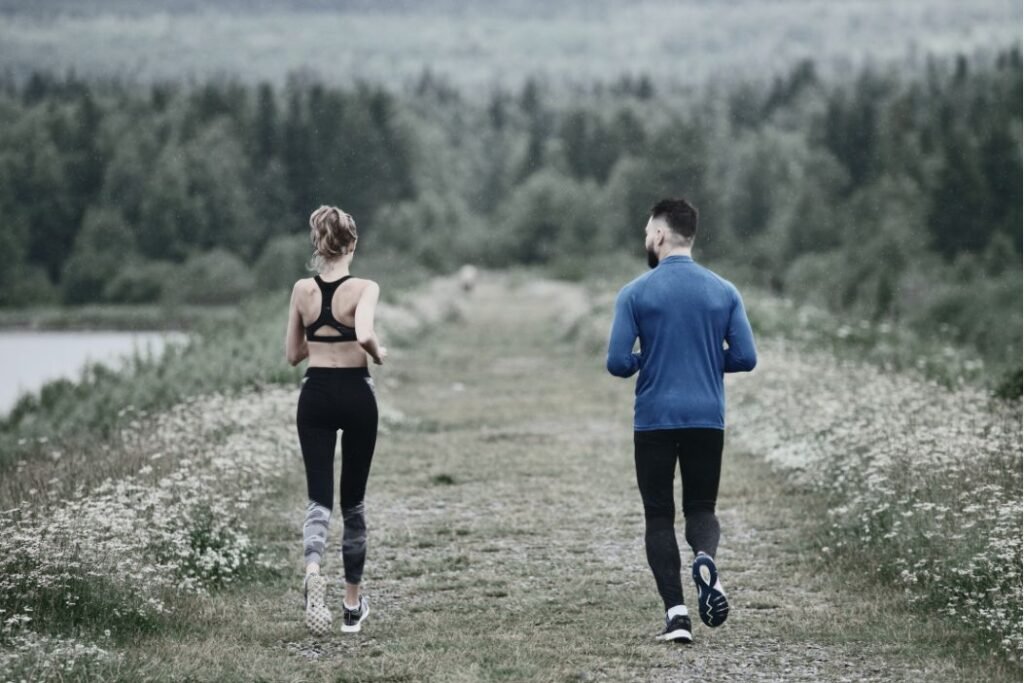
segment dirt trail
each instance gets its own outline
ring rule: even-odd
[[[585,357],[558,338],[565,322],[585,306],[577,287],[530,281],[512,291],[503,280],[486,282],[469,298],[462,321],[436,331],[429,342],[394,361],[408,380],[395,385],[389,395],[404,413],[427,419],[435,425],[402,460],[385,441],[373,488],[381,514],[378,527],[393,549],[389,561],[376,572],[378,586],[414,611],[430,613],[442,629],[445,608],[505,621],[509,613],[526,617],[527,629],[520,637],[510,630],[502,637],[526,645],[543,633],[543,649],[554,647],[555,670],[528,672],[535,676],[654,680],[893,680],[954,679],[953,663],[923,655],[913,642],[891,642],[893,629],[914,635],[915,626],[868,596],[837,590],[837,581],[815,576],[803,535],[815,503],[790,490],[752,455],[728,450],[720,496],[724,539],[719,559],[735,608],[728,624],[715,632],[698,625],[692,648],[666,647],[651,640],[662,624],[659,603],[643,556],[641,507],[634,480],[630,432],[632,383],[605,376],[602,357]],[[454,481],[393,495],[413,469],[425,482]],[[439,584],[448,589],[431,596],[423,594]],[[687,599],[693,600],[692,584],[686,581]],[[391,441],[405,441],[400,430]]]
[[[586,306],[578,287],[512,281],[509,276],[487,276],[465,302],[461,319],[442,324],[408,349],[395,349],[387,367],[373,370],[388,419],[378,445],[367,501],[370,542],[365,587],[374,611],[360,636],[311,639],[301,627],[297,528],[305,499],[298,455],[281,500],[270,502],[280,524],[266,526],[267,543],[295,566],[283,579],[219,598],[201,640],[169,641],[147,651],[179,673],[223,680],[538,681],[886,681],[957,680],[963,673],[937,649],[930,627],[892,609],[889,600],[851,591],[836,577],[816,575],[804,526],[819,511],[812,500],[789,488],[752,455],[730,450],[728,436],[719,510],[724,535],[718,561],[733,607],[729,622],[714,631],[697,624],[693,646],[668,645],[653,640],[662,625],[661,606],[643,554],[643,517],[633,471],[631,421],[632,383],[607,376],[601,359],[562,339],[566,324]],[[340,524],[334,524],[325,571],[336,581],[341,572],[336,552]],[[686,599],[695,599],[691,581],[684,580]],[[330,595],[340,608],[340,589]]]

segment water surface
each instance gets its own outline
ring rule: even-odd
[[[83,367],[90,362],[99,362],[116,370],[136,351],[143,354],[161,354],[168,343],[182,343],[188,338],[185,334],[172,332],[71,331],[1,331],[0,336],[0,415],[6,414],[23,393],[37,391],[44,383],[60,378],[77,379]]]

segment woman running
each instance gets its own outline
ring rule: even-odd
[[[297,280],[292,291],[286,339],[286,356],[292,367],[309,358],[297,407],[297,427],[305,468],[309,501],[303,527],[305,574],[306,625],[316,636],[328,633],[332,617],[326,603],[326,580],[320,571],[333,505],[333,466],[338,429],[342,430],[342,464],[340,502],[344,528],[341,552],[345,571],[342,632],[358,632],[370,609],[359,588],[366,554],[366,530],[363,501],[376,440],[378,415],[373,383],[367,368],[367,354],[379,365],[387,355],[374,333],[374,316],[380,288],[371,280],[354,278],[348,273],[358,239],[354,218],[336,207],[322,206],[310,215],[310,236],[314,251],[311,267],[319,272],[315,277]]]

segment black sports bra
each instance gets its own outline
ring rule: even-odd
[[[357,341],[355,329],[336,320],[332,313],[332,302],[333,296],[339,285],[352,277],[350,274],[332,282],[326,282],[317,275],[313,278],[321,290],[322,298],[322,303],[320,315],[314,322],[305,327],[306,339],[312,341],[332,343]],[[339,335],[317,335],[316,332],[325,325],[337,331]]]

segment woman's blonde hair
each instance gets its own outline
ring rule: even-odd
[[[314,252],[309,264],[310,270],[320,270],[326,262],[351,252],[358,237],[356,224],[352,216],[333,206],[322,205],[311,214],[309,219],[310,231],[310,237]]]

